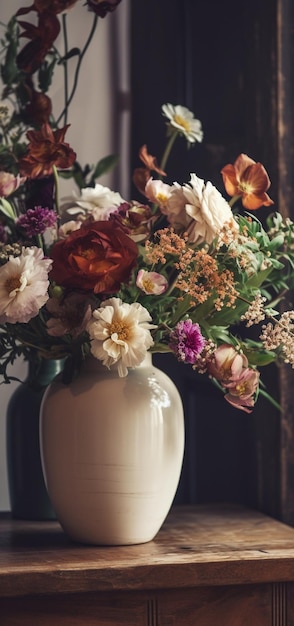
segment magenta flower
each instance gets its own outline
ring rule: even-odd
[[[45,232],[47,228],[54,226],[56,223],[57,217],[55,213],[49,209],[38,206],[33,209],[28,209],[25,214],[21,215],[17,221],[17,225],[24,231],[27,237],[31,238],[37,235],[41,235]]]
[[[193,324],[190,318],[184,321],[180,321],[170,335],[170,342],[169,346],[176,355],[179,361],[186,363],[193,364],[197,362],[198,357],[205,345],[206,341],[204,337],[202,336],[199,324]]]

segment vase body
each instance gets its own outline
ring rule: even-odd
[[[116,371],[108,370],[95,359],[88,359],[78,377],[67,387],[57,379],[50,385],[44,396],[41,409],[41,452],[44,474],[49,494],[58,519],[66,533],[75,541],[99,545],[127,545],[147,542],[154,538],[161,526],[171,506],[180,479],[184,448],[184,420],[181,398],[174,384],[167,375],[153,365],[149,354],[140,367],[130,370],[127,377],[119,378]]]
[[[8,403],[6,417],[6,443],[8,483],[12,517],[16,519],[41,520],[56,518],[47,491],[44,480],[41,462],[39,436],[39,416],[41,401],[46,388],[63,367],[63,361],[43,359],[37,370],[34,363],[29,363],[29,371],[27,380],[20,384],[12,394]]]

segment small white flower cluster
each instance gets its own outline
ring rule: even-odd
[[[246,321],[246,328],[251,326],[259,323],[265,319],[265,315],[264,304],[266,302],[266,298],[262,296],[260,292],[256,294],[254,299],[251,303],[246,312],[239,318],[243,321]]]
[[[267,350],[273,350],[280,348],[283,354],[283,359],[285,363],[289,363],[294,369],[294,311],[286,311],[281,315],[280,319],[275,322],[275,324],[269,323],[263,326],[260,338]]]

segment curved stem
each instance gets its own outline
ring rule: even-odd
[[[52,170],[53,170],[54,184],[54,190],[55,208],[56,212],[58,215],[60,214],[59,209],[59,181],[57,168],[54,164]]]
[[[228,204],[229,204],[232,208],[234,204],[242,197],[241,194],[238,194],[232,197],[231,198],[231,199]]]
[[[68,70],[67,61],[63,64],[64,74],[64,127],[67,123],[68,111]],[[65,57],[68,53],[68,44],[67,29],[66,14],[65,12],[62,16],[63,35],[64,41],[64,55]]]
[[[68,108],[74,96],[78,83],[79,73],[81,66],[83,58],[89,46],[95,32],[98,20],[98,17],[95,13],[91,29],[86,42],[83,49],[79,55],[79,57],[74,76],[73,85],[70,96],[67,97],[64,108],[57,120],[56,123],[58,125],[63,116],[67,116]],[[65,65],[66,67],[67,62],[66,60]]]
[[[160,167],[160,169],[165,170],[165,167],[172,148],[176,138],[178,134],[177,130],[174,130],[171,135],[167,144],[161,160]]]

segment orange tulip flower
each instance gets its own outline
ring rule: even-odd
[[[257,163],[245,154],[240,154],[233,165],[231,164],[226,165],[221,171],[226,192],[233,197],[241,197],[244,208],[252,210],[256,210],[262,206],[269,206],[274,203],[266,192],[269,188],[271,183],[267,173],[264,167],[261,163]]]

